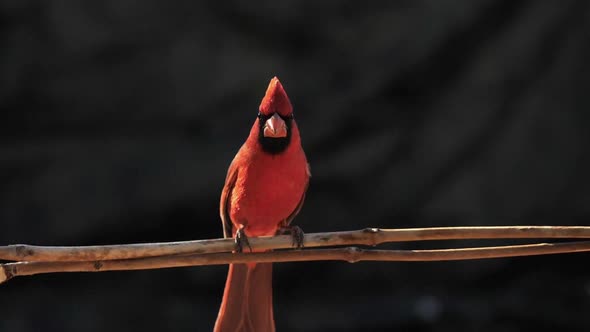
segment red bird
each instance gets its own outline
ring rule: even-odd
[[[278,79],[274,77],[271,81],[259,108],[259,113],[247,139],[230,165],[220,199],[220,212],[225,237],[235,237],[238,252],[242,250],[243,245],[248,245],[247,237],[274,235],[285,229],[290,229],[297,246],[302,246],[302,232],[297,226],[288,226],[300,210],[304,201],[310,175],[309,167],[301,143],[299,131],[293,116],[292,106],[287,95]],[[215,332],[253,331],[258,332],[275,331],[272,300],[272,263],[255,263],[253,264],[230,264],[222,302],[214,329]]]

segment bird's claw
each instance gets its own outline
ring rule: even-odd
[[[292,244],[296,249],[300,249],[304,247],[304,233],[302,229],[298,226],[293,225],[291,226],[287,226],[280,229],[281,234],[290,233],[292,237]]]
[[[235,248],[236,252],[241,253],[243,252],[244,246],[247,246],[249,249],[252,253],[252,249],[249,243],[248,237],[247,237],[243,228],[241,228],[236,231],[235,240]]]

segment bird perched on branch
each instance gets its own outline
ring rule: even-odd
[[[220,213],[223,225],[224,237],[234,237],[236,241],[236,252],[249,248],[248,237],[267,236],[290,230],[297,248],[302,246],[303,236],[301,229],[290,224],[301,208],[304,201],[310,175],[309,167],[301,143],[299,130],[293,116],[292,105],[280,81],[275,76],[270,82],[259,108],[259,112],[248,137],[230,165],[220,199]],[[272,300],[272,263],[250,263],[248,264],[230,264],[222,302],[214,329],[215,332],[253,331],[258,332],[275,331]]]

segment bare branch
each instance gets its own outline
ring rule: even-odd
[[[535,238],[539,239],[558,238],[590,238],[590,227],[584,226],[499,226],[495,227],[449,227],[398,229],[387,229],[369,228],[353,231],[316,233],[305,235],[304,244],[307,248],[333,246],[368,245],[372,246],[388,242],[398,242],[436,240],[467,239],[498,239]],[[181,241],[177,242],[94,246],[60,247],[38,246],[20,244],[0,247],[0,260],[21,261],[86,261],[126,259],[185,254],[231,252],[235,248],[233,239],[214,239],[210,240]],[[292,247],[292,240],[290,236],[282,235],[270,237],[250,238],[250,244],[254,250],[284,249]]]
[[[237,263],[268,262],[286,262],[309,261],[340,260],[352,263],[362,261],[441,261],[483,259],[507,257],[579,252],[585,252],[590,251],[590,241],[553,243],[489,247],[430,250],[382,250],[362,249],[355,247],[324,249],[294,250],[248,253],[221,253],[165,256],[134,259],[85,262],[23,262],[0,264],[0,283],[13,277],[45,273],[66,272],[94,272],[124,270],[137,270]]]

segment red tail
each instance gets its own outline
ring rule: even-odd
[[[230,264],[223,297],[220,309],[213,332],[275,332],[275,327],[273,314],[272,293],[272,263],[259,263],[257,264]]]

